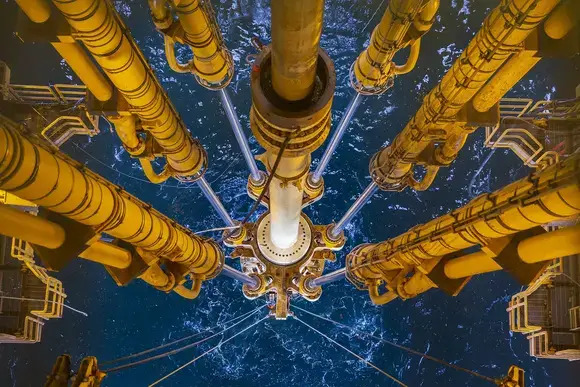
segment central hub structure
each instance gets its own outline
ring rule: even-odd
[[[331,250],[341,249],[345,239],[328,240],[327,226],[315,226],[301,210],[323,195],[323,183],[311,184],[309,177],[311,155],[327,138],[331,125],[331,108],[336,82],[334,66],[328,55],[319,47],[324,6],[324,0],[279,0],[272,3],[272,45],[262,48],[253,65],[251,77],[252,105],[250,113],[250,124],[253,134],[266,152],[256,158],[266,166],[271,184],[258,185],[249,178],[248,194],[270,210],[254,224],[245,224],[244,237],[230,238],[225,242],[236,249],[232,256],[240,256],[243,272],[260,280],[256,288],[243,287],[246,297],[256,297],[267,293],[276,298],[276,317],[283,320],[288,316],[288,298],[297,293],[310,300],[316,300],[320,295],[321,289],[309,287],[311,280],[321,275],[326,261],[335,259]]]
[[[268,260],[274,264],[285,266],[298,262],[305,257],[306,253],[310,247],[312,240],[312,226],[310,222],[306,217],[302,216],[299,223],[296,241],[287,248],[278,247],[271,239],[271,214],[269,213],[257,224],[257,237],[259,252]]]

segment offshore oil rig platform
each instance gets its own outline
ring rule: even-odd
[[[408,300],[434,288],[456,297],[474,276],[505,269],[523,288],[506,305],[511,330],[527,335],[531,357],[580,360],[580,87],[565,100],[536,101],[503,96],[543,58],[576,56],[580,45],[580,2],[576,0],[501,0],[438,84],[424,97],[423,104],[388,145],[378,150],[369,161],[370,183],[336,224],[314,224],[303,210],[324,197],[324,172],[361,101],[396,87],[396,78],[412,71],[420,56],[421,43],[435,22],[440,0],[391,0],[368,44],[351,66],[349,78],[355,94],[335,129],[331,132],[331,114],[336,78],[332,59],[319,44],[323,23],[324,0],[272,0],[271,5],[271,44],[253,41],[258,54],[252,64],[250,130],[265,151],[254,157],[227,91],[235,67],[209,0],[148,0],[152,19],[163,39],[167,62],[173,71],[192,74],[200,86],[218,93],[249,171],[247,194],[256,202],[244,219],[233,219],[205,178],[209,160],[201,143],[193,137],[194,128],[183,121],[119,14],[109,0],[15,0],[22,11],[14,27],[21,41],[52,45],[84,84],[13,85],[9,65],[0,65],[0,343],[39,343],[46,320],[63,317],[66,289],[54,274],[77,258],[101,263],[120,287],[138,279],[163,292],[173,292],[192,300],[202,292],[203,283],[223,274],[243,282],[242,293],[247,298],[267,297],[273,319],[294,317],[291,299],[298,296],[316,302],[328,282],[346,279],[358,290],[366,291],[374,305],[384,305],[397,298]],[[344,228],[377,191],[425,190],[437,182],[437,172],[453,163],[469,135],[478,129],[485,130],[485,147],[511,149],[533,173],[496,191],[479,195],[465,205],[386,241],[360,245],[347,253],[343,269],[325,274],[325,266],[345,244]],[[146,177],[153,184],[175,179],[184,184],[197,184],[225,224],[220,240],[204,238],[64,154],[58,148],[73,136],[97,136],[102,118],[110,121],[127,152],[139,162]],[[101,371],[95,357],[84,358],[75,376],[71,378],[71,359],[63,354],[48,377],[47,386],[98,386],[108,370]],[[514,366],[504,375],[489,381],[505,386],[524,386],[524,371]],[[175,54],[177,44],[190,48],[193,59],[182,64]],[[315,169],[311,170],[311,152],[325,145],[325,151]],[[408,51],[406,63],[393,62],[398,51]]]

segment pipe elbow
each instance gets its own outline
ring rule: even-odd
[[[165,53],[168,64],[171,69],[176,72],[181,73],[187,73],[192,71],[193,67],[193,60],[190,61],[184,64],[180,63],[177,59],[175,53],[175,42],[172,37],[168,36],[169,35],[164,35],[164,41]]]
[[[191,289],[189,289],[183,285],[179,285],[174,288],[173,290],[178,294],[184,298],[193,300],[194,299],[199,295],[201,288],[202,280],[198,279],[193,279]]]
[[[413,189],[417,191],[424,191],[429,188],[432,184],[437,175],[440,168],[439,166],[430,166],[432,165],[426,167],[426,173],[422,180],[418,181],[414,178],[413,173],[410,174],[408,180],[408,185]]]
[[[369,296],[374,305],[383,305],[388,303],[392,301],[398,297],[396,293],[392,291],[388,291],[380,295],[378,290],[379,284],[377,280],[373,285],[369,286],[368,290],[369,292]]]
[[[421,38],[415,40],[411,46],[410,45],[410,50],[408,58],[405,64],[401,65],[394,65],[394,72],[396,75],[400,75],[408,73],[413,70],[416,65],[419,56],[421,43]]]
[[[159,184],[164,182],[173,176],[166,166],[160,174],[156,173],[153,168],[151,161],[145,158],[139,158],[139,161],[142,167],[143,171],[146,176],[152,183]]]

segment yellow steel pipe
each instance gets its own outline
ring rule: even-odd
[[[89,58],[86,52],[75,42],[51,42],[52,45],[55,49],[68,64],[74,72],[96,98],[103,102],[109,100],[112,96],[113,91],[112,87],[103,75]],[[36,23],[43,23],[49,19],[51,11],[49,3],[45,0],[16,0],[17,3],[30,20]]]
[[[272,71],[271,75],[274,91],[282,98],[289,101],[297,101],[306,98],[313,90],[316,73],[320,36],[321,37],[324,6],[324,0],[277,0],[271,2],[272,65]]]
[[[518,243],[517,248],[517,252],[521,261],[529,264],[546,261],[561,257],[580,254],[580,225],[575,225],[527,238]],[[458,279],[467,277],[478,274],[502,270],[502,268],[493,258],[483,251],[472,253],[449,260],[444,267],[444,272],[447,277],[453,279]]]
[[[97,99],[104,102],[109,100],[113,94],[113,88],[104,76],[90,59],[87,54],[77,42],[69,43],[53,42],[52,45],[80,79]]]
[[[18,5],[27,16],[30,20],[36,23],[44,23],[49,19],[51,12],[49,3],[45,0],[15,0]]]
[[[172,173],[176,176],[185,177],[196,175],[206,163],[206,156],[200,144],[192,138],[159,82],[113,7],[106,0],[52,0],[73,28],[77,31],[75,37],[82,40],[97,62],[130,105],[140,119],[144,129],[148,130],[162,148]]]
[[[415,227],[403,234],[381,243],[360,246],[347,256],[347,265],[350,274],[365,284],[370,280],[384,279],[385,273],[404,267],[414,267],[423,265],[426,261],[468,248],[478,244],[485,245],[496,239],[551,222],[580,215],[580,153],[573,156],[542,171],[536,171],[528,177],[515,182],[492,193],[477,197],[464,206],[429,222]]]
[[[530,37],[533,41],[529,43],[524,42],[524,48],[515,54],[500,68],[489,82],[477,93],[473,99],[473,105],[476,110],[482,112],[488,111],[494,105],[526,74],[542,59],[537,54],[537,33],[530,35]],[[559,5],[550,15],[546,20],[544,24],[544,29],[547,35],[554,39],[558,39],[562,38],[570,32],[576,23],[574,13],[580,13],[579,1],[571,1]]]
[[[502,267],[491,257],[485,251],[480,251],[469,254],[449,260],[444,266],[444,272],[447,277],[451,279],[459,279],[464,278],[478,274],[502,270]]]
[[[464,105],[473,97],[521,44],[533,30],[550,12],[557,5],[559,0],[530,1],[526,0],[504,0],[502,4],[495,8],[485,20],[482,27],[440,82],[424,99],[423,104],[389,146],[382,149],[373,156],[370,167],[373,178],[378,185],[384,189],[396,188],[396,190],[410,170],[414,161],[433,141],[433,134],[437,134],[439,140],[444,139],[453,128],[450,124]]]
[[[88,260],[105,265],[121,269],[124,269],[130,266],[132,258],[131,253],[127,250],[117,246],[101,241],[96,241],[89,246],[84,251],[79,254],[79,257]]]
[[[4,204],[0,204],[0,234],[14,238],[20,239],[28,242],[34,244],[48,248],[55,249],[61,246],[65,240],[65,232],[63,228],[57,224],[47,220],[16,209]]]
[[[394,74],[399,75],[407,74],[414,69],[418,60],[420,52],[421,43],[421,39],[417,39],[414,43],[411,44],[408,59],[404,65],[395,65],[394,70]]]
[[[498,70],[494,76],[477,94],[473,99],[473,106],[477,111],[484,112],[490,109],[522,78],[542,59],[536,55],[537,51],[523,49],[514,55]]]
[[[77,164],[62,154],[51,152],[31,136],[25,137],[16,130],[5,125],[0,125],[0,188],[64,216],[137,246],[155,255],[160,259],[167,259],[187,266],[187,270],[202,277],[211,277],[219,272],[223,258],[223,253],[215,242],[197,236],[123,190]]]
[[[139,276],[140,279],[153,286],[157,288],[164,288],[168,286],[171,282],[170,277],[163,270],[158,264],[152,264],[144,273]]]
[[[580,223],[573,226],[567,227],[528,238],[520,242],[517,247],[517,251],[519,256],[522,261],[529,264],[553,259],[559,257],[564,257],[577,254],[580,254]]]
[[[410,72],[415,66],[419,55],[421,36],[429,31],[434,21],[435,15],[439,7],[440,0],[432,0],[425,2],[421,0],[391,0],[381,20],[373,31],[369,45],[359,56],[353,66],[354,73],[358,86],[372,93],[381,92],[388,83],[388,79],[397,74],[404,74]],[[405,47],[411,44],[408,60],[404,65],[397,66],[392,62],[394,56],[400,49]]]
[[[580,2],[577,0],[567,0],[558,6],[551,14],[544,24],[544,30],[547,35],[553,39],[563,39],[574,27],[577,24],[580,17]]]
[[[232,62],[229,59],[229,53],[224,48],[221,41],[221,36],[218,25],[214,25],[213,22],[202,8],[199,0],[173,0],[175,10],[184,31],[184,43],[188,44],[193,53],[193,71],[202,85],[211,88],[212,85],[218,85],[223,88],[230,81],[233,74]]]

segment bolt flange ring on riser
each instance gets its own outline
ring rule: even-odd
[[[268,151],[277,153],[288,134],[293,136],[285,148],[284,155],[290,157],[303,156],[309,154],[319,147],[325,140],[330,130],[331,116],[331,108],[336,81],[334,66],[329,56],[320,48],[317,65],[317,75],[314,89],[311,95],[300,101],[291,102],[284,100],[276,94],[271,85],[271,57],[270,48],[263,50],[254,63],[251,79],[252,97],[253,104],[250,113],[251,128],[259,143]]]

